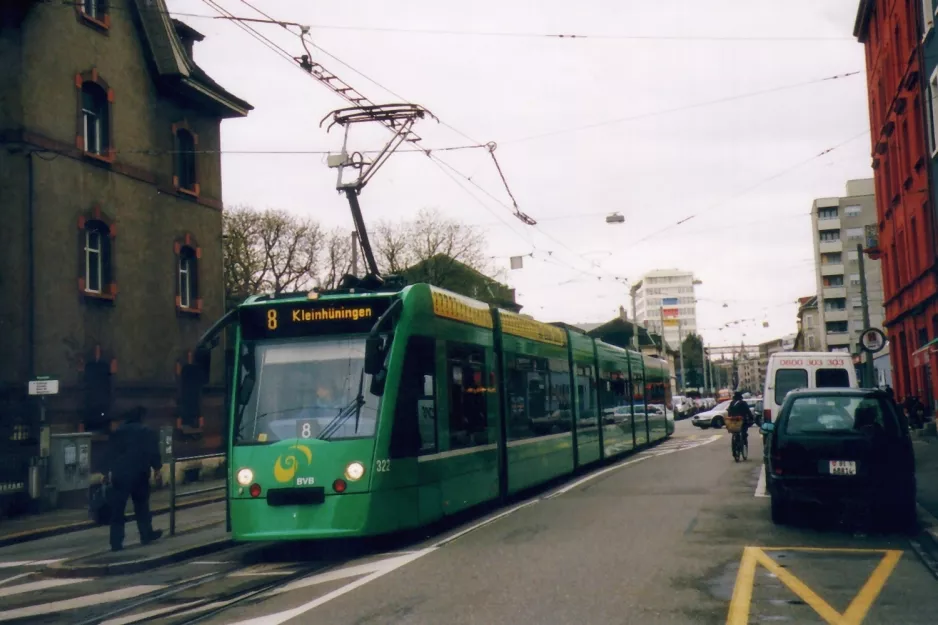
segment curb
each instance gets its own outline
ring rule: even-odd
[[[916,537],[910,540],[911,546],[922,562],[937,580],[938,578],[938,519],[918,503],[917,512],[921,526],[921,531]]]
[[[91,520],[90,520],[16,533],[0,537],[0,548],[12,545],[99,527],[103,527]],[[225,495],[192,500],[176,505],[176,511],[184,510],[204,505],[225,501]],[[151,509],[151,516],[157,516],[169,513],[169,505]],[[135,515],[129,514],[125,516],[127,523],[136,519]]]
[[[226,549],[234,543],[228,536],[224,538],[166,552],[150,557],[123,562],[103,564],[78,564],[80,560],[85,560],[110,552],[101,552],[63,562],[53,563],[41,571],[46,577],[59,578],[96,577],[120,575],[136,573],[157,568]],[[177,536],[224,524],[216,521],[191,528],[177,535]]]

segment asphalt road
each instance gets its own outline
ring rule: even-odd
[[[823,623],[903,625],[934,623],[938,608],[938,582],[910,548],[908,537],[863,533],[846,519],[816,517],[794,527],[774,527],[769,518],[769,499],[757,495],[762,456],[737,464],[729,453],[729,436],[723,431],[699,431],[682,420],[673,439],[611,467],[583,476],[509,507],[475,518],[421,541],[358,545],[354,554],[345,546],[293,546],[260,552],[254,547],[239,547],[199,561],[126,578],[89,580],[10,593],[24,584],[51,581],[32,577],[10,580],[17,570],[0,570],[0,622],[72,623],[99,622],[108,611],[110,625],[140,621],[170,625],[191,622],[263,625],[313,623],[375,625],[387,623],[426,624],[664,624]],[[750,440],[758,445],[760,436],[752,430]]]

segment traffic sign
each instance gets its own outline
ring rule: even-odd
[[[882,350],[886,344],[886,336],[879,328],[867,328],[861,334],[861,347],[866,351],[872,353],[876,353]]]
[[[46,376],[37,376],[36,378],[28,382],[28,395],[54,395],[59,393],[59,380]]]

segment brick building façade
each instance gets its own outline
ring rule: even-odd
[[[889,338],[894,387],[899,398],[912,394],[918,394],[929,407],[933,405],[938,361],[928,348],[929,342],[938,338],[938,265],[936,253],[935,204],[931,196],[930,183],[934,146],[927,146],[925,129],[932,103],[928,97],[923,64],[922,38],[930,36],[934,14],[931,0],[860,0],[853,34],[865,46],[871,136],[872,166],[874,170],[878,241],[871,253],[881,259],[886,330]]]
[[[132,405],[146,406],[150,426],[175,425],[190,450],[217,449],[221,444],[221,356],[215,356],[209,390],[202,407],[203,419],[179,421],[178,381],[197,339],[223,312],[220,120],[247,116],[252,106],[223,89],[193,62],[193,47],[204,36],[169,15],[164,0],[129,0],[112,6],[102,0],[61,3],[8,0],[0,8],[0,208],[5,226],[0,260],[0,422],[28,425],[36,423],[36,403],[27,396],[27,381],[38,374],[60,379],[60,394],[48,398],[47,413],[52,432],[95,431],[95,441],[104,441],[111,421]]]

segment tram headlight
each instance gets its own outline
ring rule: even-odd
[[[253,471],[249,468],[242,468],[237,471],[236,478],[237,482],[242,486],[247,486],[252,483],[254,479],[254,475]]]
[[[360,462],[356,461],[351,463],[346,467],[345,476],[349,481],[356,481],[362,478],[365,472],[365,466]]]

